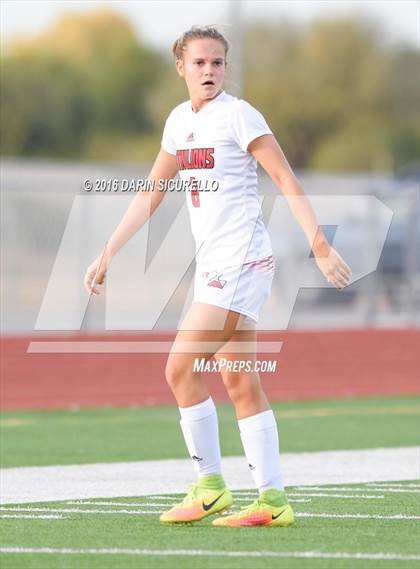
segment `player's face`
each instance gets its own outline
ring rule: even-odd
[[[226,67],[224,46],[220,41],[208,38],[191,40],[187,45],[185,50],[183,59],[176,62],[178,73],[185,79],[191,99],[202,100],[208,100],[217,96],[221,89],[225,75]]]

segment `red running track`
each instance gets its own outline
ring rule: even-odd
[[[134,334],[71,335],[54,333],[47,336],[38,334],[22,337],[5,337],[1,338],[1,377],[0,407],[4,410],[61,408],[110,405],[114,406],[176,404],[163,378],[167,354],[109,353],[102,354],[26,353],[30,341],[108,341],[173,340],[173,334],[138,333]],[[276,359],[277,372],[262,374],[264,388],[272,401],[334,398],[419,393],[419,331],[414,329],[396,330],[355,330],[313,331],[285,331],[259,334],[259,341],[283,341],[283,346],[279,354],[260,354],[259,359]],[[220,374],[207,374],[210,392],[219,401],[227,400]]]

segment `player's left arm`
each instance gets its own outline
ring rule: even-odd
[[[350,283],[351,269],[338,253],[328,242],[318,222],[314,211],[303,189],[295,175],[274,135],[268,134],[255,139],[249,144],[247,149],[264,169],[285,197],[292,212],[304,231],[311,247],[318,266],[328,281],[340,290]]]

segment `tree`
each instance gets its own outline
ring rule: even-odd
[[[161,56],[139,43],[130,24],[121,16],[109,9],[104,8],[91,12],[65,15],[48,31],[32,39],[14,43],[2,61],[2,108],[1,124],[3,135],[2,152],[22,154],[81,154],[89,138],[100,133],[105,137],[117,133],[146,133],[152,131],[153,125],[146,104],[150,91],[159,80],[163,65]]]
[[[245,98],[249,98],[263,113],[277,136],[293,166],[298,168],[311,167],[318,169],[342,169],[391,168],[412,159],[419,142],[418,125],[417,87],[419,75],[419,53],[409,49],[402,50],[387,45],[382,41],[381,32],[373,22],[350,18],[316,21],[307,30],[285,21],[267,26],[261,24],[250,27],[246,32]]]

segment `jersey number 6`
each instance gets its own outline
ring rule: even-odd
[[[200,207],[200,198],[198,189],[198,181],[195,177],[190,177],[191,197],[192,205],[197,208]]]

